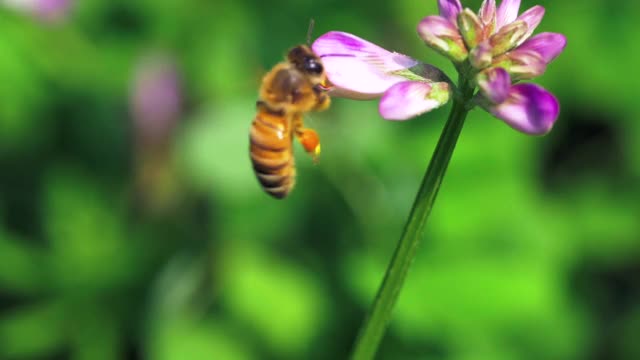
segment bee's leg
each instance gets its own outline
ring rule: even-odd
[[[317,111],[321,111],[325,110],[330,107],[331,99],[326,93],[322,93],[318,96],[317,101],[316,105],[315,103],[314,110]]]
[[[319,136],[315,130],[307,128],[304,128],[301,115],[294,116],[293,122],[294,134],[305,150],[309,154],[312,156],[314,162],[317,162],[321,151]]]
[[[316,96],[316,102],[313,108],[314,111],[321,111],[325,110],[330,106],[331,100],[327,93],[329,88],[322,83],[314,85],[313,90]]]

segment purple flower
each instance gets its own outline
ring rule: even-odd
[[[542,19],[545,11],[542,6],[534,6],[519,15],[520,0],[504,0],[497,7],[495,0],[484,0],[478,13],[462,6],[459,0],[438,0],[440,16],[426,16],[417,26],[418,33],[428,46],[448,57],[462,74],[480,89],[474,102],[517,130],[531,135],[541,135],[550,131],[559,113],[558,101],[550,92],[535,84],[515,84],[522,80],[528,80],[543,74],[548,64],[560,54],[566,45],[566,38],[560,33],[543,33],[530,37]],[[313,46],[314,51],[323,59],[329,80],[337,87],[336,94],[357,98],[369,98],[383,95],[380,107],[381,116],[386,119],[408,119],[442,105],[455,90],[445,76],[432,68],[427,77],[415,68],[429,67],[403,55],[392,53],[353,35],[344,33],[330,32],[317,39]],[[419,83],[401,85],[406,81]],[[394,61],[394,56],[403,61]]]

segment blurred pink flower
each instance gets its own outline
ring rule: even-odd
[[[72,0],[38,0],[36,8],[36,14],[40,17],[45,20],[52,21],[57,21],[62,19],[66,17],[71,8]]]
[[[134,134],[134,152],[136,200],[140,210],[156,213],[161,213],[169,210],[178,204],[181,197],[181,187],[174,164],[174,149],[173,145],[174,135],[182,114],[183,94],[180,75],[175,62],[171,56],[164,54],[153,54],[145,56],[134,69],[130,92],[130,103]]]
[[[140,62],[136,68],[131,87],[131,110],[137,135],[145,141],[157,142],[169,137],[177,122],[181,113],[182,103],[182,91],[180,79],[175,63],[170,57],[163,55],[151,55]]]
[[[3,0],[2,4],[7,7],[30,15],[43,21],[52,23],[64,20],[70,12],[72,8],[74,0]]]

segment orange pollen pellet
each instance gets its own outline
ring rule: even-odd
[[[311,154],[317,156],[320,152],[320,142],[318,134],[314,130],[310,129],[306,129],[301,133],[300,141],[306,151]]]

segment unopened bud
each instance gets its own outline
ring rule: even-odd
[[[497,33],[490,37],[489,41],[492,46],[492,52],[493,56],[502,54],[510,50],[519,44],[520,40],[526,35],[528,27],[526,21],[518,20],[501,28]]]
[[[479,43],[484,40],[484,31],[483,26],[480,20],[474,12],[467,8],[460,12],[457,19],[460,32],[464,41],[469,49],[473,49]]]
[[[476,77],[476,82],[483,96],[493,104],[499,104],[503,102],[507,99],[511,85],[511,80],[509,74],[505,69],[498,67],[492,67],[480,72]]]
[[[468,57],[468,52],[463,40],[457,28],[447,20],[439,16],[428,16],[419,23],[418,28],[418,33],[428,46],[439,52],[455,62],[459,63],[464,61]]]
[[[514,81],[534,78],[544,73],[547,64],[541,56],[534,51],[528,50],[522,50],[518,49],[508,54],[506,54],[495,59],[494,65],[501,67],[508,71]]]
[[[483,69],[491,65],[493,57],[492,54],[492,49],[491,45],[487,42],[482,42],[475,47],[470,53],[469,60],[472,66],[477,69]]]

